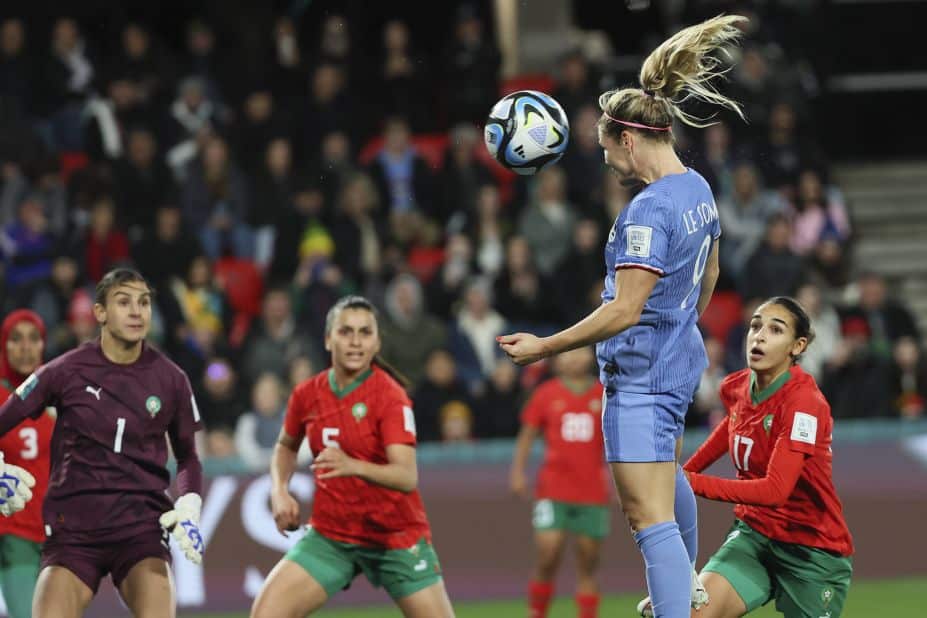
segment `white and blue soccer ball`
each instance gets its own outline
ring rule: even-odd
[[[484,129],[484,140],[489,153],[503,166],[519,174],[530,175],[559,160],[566,150],[569,139],[569,123],[565,112],[558,102],[549,95],[536,91],[524,90],[509,94],[497,102],[491,110]]]

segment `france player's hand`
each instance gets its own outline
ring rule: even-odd
[[[340,448],[334,447],[326,447],[313,461],[311,468],[315,471],[317,479],[321,480],[340,477],[353,476],[357,475],[356,465],[357,461],[344,453]]]
[[[288,537],[287,532],[298,530],[300,522],[299,509],[299,504],[288,491],[284,490],[279,492],[275,491],[271,493],[271,505],[273,517],[278,530],[284,537]]]
[[[196,564],[201,564],[204,548],[204,543],[199,528],[199,524],[202,501],[201,497],[195,493],[187,493],[177,499],[173,509],[162,514],[159,520],[160,525],[169,531],[175,539],[188,560]]]
[[[32,496],[31,488],[35,485],[35,479],[30,473],[21,467],[3,462],[3,453],[0,453],[0,514],[7,517],[23,509]]]
[[[549,355],[545,349],[542,339],[534,335],[527,333],[514,333],[516,334],[498,336],[496,339],[502,349],[509,357],[514,362],[519,365],[525,365],[533,363],[544,358]]]

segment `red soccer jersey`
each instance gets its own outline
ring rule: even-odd
[[[307,436],[312,453],[319,453],[327,446],[338,447],[351,457],[376,464],[387,464],[386,447],[391,444],[416,445],[415,422],[410,400],[400,385],[381,369],[375,366],[371,370],[340,392],[335,384],[332,370],[323,372],[297,386],[290,399],[284,423],[287,433],[294,437]],[[423,536],[430,541],[430,530],[419,490],[406,493],[376,485],[357,477],[342,477],[318,481],[309,523],[314,529],[334,540],[367,546],[394,549],[413,547]]]
[[[812,378],[797,365],[757,395],[752,394],[753,374],[748,368],[726,377],[720,388],[721,398],[728,412],[728,446],[739,480],[753,480],[767,477],[769,460],[775,446],[782,440],[789,450],[806,455],[798,480],[785,503],[777,507],[736,504],[735,515],[756,530],[775,540],[825,549],[844,555],[853,554],[853,544],[832,479],[832,441],[833,421],[829,405]]]
[[[23,510],[9,517],[0,517],[0,534],[10,534],[39,543],[45,542],[45,534],[42,507],[47,490],[50,468],[50,444],[55,422],[53,417],[47,411],[36,419],[27,418],[0,439],[0,452],[4,453],[4,462],[24,468],[34,476],[36,483],[32,490],[33,496]],[[11,392],[5,380],[0,385],[0,402],[5,401]]]
[[[543,432],[545,443],[545,453],[536,491],[536,498],[582,504],[604,504],[608,502],[610,482],[605,462],[601,419],[603,386],[596,380],[585,392],[577,393],[571,390],[559,379],[553,379],[539,385],[522,413],[522,422]]]

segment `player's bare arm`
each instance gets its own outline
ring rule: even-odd
[[[595,343],[612,337],[638,323],[646,302],[660,276],[648,270],[636,268],[618,269],[615,280],[616,295],[614,300],[603,304],[578,323],[549,337],[542,338],[526,333],[517,333],[497,338],[501,347],[516,364],[525,365],[570,350]]]
[[[412,446],[401,444],[391,444],[386,446],[387,464],[377,464],[350,457],[340,449],[335,447],[327,447],[315,459],[312,466],[320,480],[346,476],[356,476],[374,484],[404,492],[411,492],[416,488],[418,479],[415,450]]]
[[[278,529],[286,537],[286,532],[298,529],[300,520],[298,503],[289,492],[288,484],[297,466],[297,455],[301,440],[289,434],[282,428],[273,452],[270,471],[272,483],[271,502],[273,516]]]
[[[698,316],[702,315],[710,302],[715,286],[720,275],[719,254],[719,240],[715,239],[708,258],[701,282],[699,297],[697,305]]]
[[[517,437],[513,455],[513,459],[510,474],[510,489],[514,494],[527,499],[530,495],[528,489],[526,480],[525,469],[532,445],[539,433],[537,428],[531,425],[523,424]]]

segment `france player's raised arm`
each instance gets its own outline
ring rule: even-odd
[[[27,378],[7,399],[0,408],[0,436],[4,435],[27,418],[36,418],[43,412],[48,405],[54,405],[56,382],[55,377],[57,372],[46,364]]]

